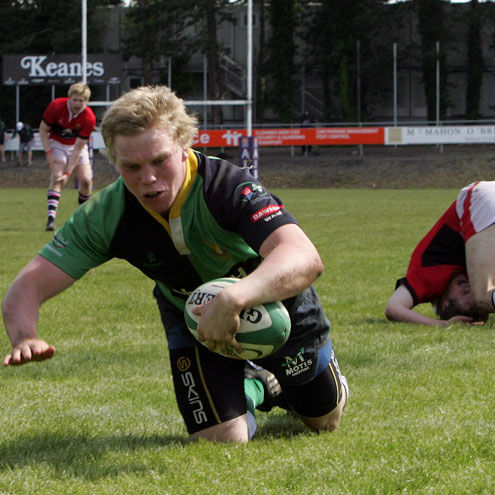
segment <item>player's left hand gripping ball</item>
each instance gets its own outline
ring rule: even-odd
[[[232,347],[227,347],[227,357],[249,360],[259,359],[268,356],[280,348],[287,340],[290,334],[291,324],[290,318],[286,308],[280,301],[275,301],[242,310],[240,314],[240,330],[235,336],[236,340],[240,343],[243,349],[242,353],[236,353]],[[193,336],[204,345],[198,338],[197,326],[200,317],[192,312],[193,308],[206,303],[222,290],[230,284],[235,283],[240,279],[232,278],[222,278],[213,280],[202,285],[193,291],[186,302],[184,313],[186,324]],[[218,351],[220,355],[224,356]]]

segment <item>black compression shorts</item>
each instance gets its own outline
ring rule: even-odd
[[[247,410],[244,388],[244,361],[224,357],[210,351],[199,343],[188,333],[182,313],[169,304],[157,289],[154,293],[157,300],[167,337],[174,385],[177,402],[189,433],[191,434],[245,414]],[[341,399],[342,387],[339,369],[327,330],[327,333],[307,336],[291,341],[282,348],[283,352],[278,352],[269,357],[255,362],[273,373],[280,382],[288,404],[293,411],[305,417],[317,417],[325,415],[334,409]]]

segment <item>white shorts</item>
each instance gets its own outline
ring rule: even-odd
[[[53,155],[56,161],[62,163],[66,166],[68,162],[68,160],[74,149],[74,145],[63,144],[58,141],[51,139],[50,142],[51,149],[53,150]],[[88,149],[88,145],[86,144],[81,151],[77,165],[90,165],[90,162]]]
[[[459,194],[456,203],[456,211],[461,223],[461,230],[463,233],[465,242],[474,234],[483,230],[495,223],[495,181],[479,181],[471,184],[463,188]]]

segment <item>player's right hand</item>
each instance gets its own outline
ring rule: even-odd
[[[239,355],[242,351],[242,347],[239,342],[235,339],[235,334],[239,331],[240,323],[239,312],[233,309],[224,296],[229,292],[225,288],[212,299],[206,303],[193,309],[193,313],[201,317],[197,327],[199,340],[207,345],[211,351],[218,349],[222,354],[227,355],[227,347],[232,347]]]
[[[13,347],[12,352],[6,355],[3,362],[4,366],[17,366],[25,364],[31,361],[41,361],[52,358],[56,352],[55,347],[48,344],[43,339],[32,338],[25,339]]]
[[[474,318],[464,315],[456,315],[447,320],[439,320],[439,324],[442,326],[448,326],[453,323],[457,323],[472,324],[474,323]]]

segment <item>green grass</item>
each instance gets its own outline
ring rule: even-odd
[[[349,380],[351,396],[338,432],[315,435],[281,410],[258,414],[259,429],[255,439],[246,446],[189,442],[175,403],[164,335],[151,293],[152,283],[125,262],[112,261],[94,271],[42,308],[39,329],[41,336],[58,348],[53,360],[0,371],[0,494],[259,494],[491,494],[495,492],[494,317],[481,328],[459,325],[437,328],[388,323],[383,315],[384,307],[394,288],[395,280],[405,273],[411,250],[455,197],[456,190],[281,190],[280,195],[320,250],[326,269],[316,285],[332,325],[332,338],[342,370]],[[44,190],[0,190],[0,296],[4,294],[16,274],[51,234],[43,232],[45,213]],[[63,194],[60,221],[77,205],[74,190]],[[5,335],[1,334],[0,347],[4,354],[11,348]]]

